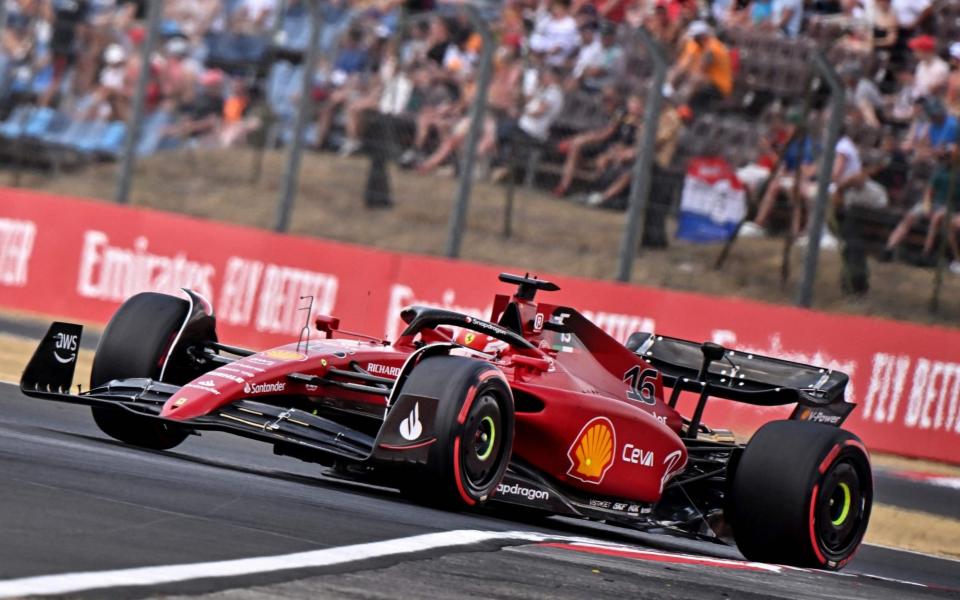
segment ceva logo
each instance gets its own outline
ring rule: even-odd
[[[616,445],[616,436],[614,427],[611,421],[605,417],[596,417],[586,423],[571,446],[567,453],[571,466],[567,473],[571,477],[587,483],[597,484],[601,483],[606,473],[613,464],[613,450]]]

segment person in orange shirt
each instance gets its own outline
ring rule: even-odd
[[[696,114],[709,109],[713,105],[729,97],[733,89],[733,72],[729,49],[713,34],[709,25],[702,21],[695,21],[689,26],[681,54],[668,76],[668,82],[675,91],[679,100],[689,105]]]

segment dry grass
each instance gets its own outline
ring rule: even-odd
[[[874,505],[868,530],[865,539],[869,543],[901,548],[955,558],[960,558],[960,521],[936,516],[921,512],[883,505]]]
[[[369,211],[362,204],[368,162],[363,157],[341,158],[331,154],[308,153],[304,158],[299,194],[293,218],[292,232],[414,253],[441,254],[456,180],[438,176],[426,177],[391,168],[395,209],[387,211]],[[501,235],[504,187],[478,183],[472,197],[469,226],[462,253],[463,258],[529,270],[609,279],[616,270],[618,247],[623,228],[624,214],[589,209],[530,191],[519,191],[514,236],[506,241]],[[134,204],[265,228],[272,226],[284,156],[277,152],[267,153],[261,183],[252,185],[250,177],[253,154],[249,149],[217,152],[164,154],[139,163],[133,193]],[[740,240],[722,272],[712,268],[720,247],[676,243],[666,252],[644,252],[635,263],[633,282],[639,284],[784,303],[793,302],[800,270],[801,254],[795,250],[791,258],[792,276],[785,287],[780,280],[783,245],[780,240]],[[933,281],[933,271],[896,264],[872,264],[872,291],[863,299],[844,297],[839,288],[840,261],[836,252],[824,252],[815,296],[817,309],[878,316],[955,326],[960,322],[960,277],[946,275],[940,314],[932,316],[927,309]],[[57,193],[104,199],[112,198],[116,166],[100,165],[52,179],[44,174],[26,175],[24,185]]]
[[[22,373],[37,346],[37,341],[0,333],[0,381],[11,382],[19,382]],[[78,358],[76,370],[74,376],[74,383],[83,383],[85,389],[90,379],[90,370],[92,365],[93,351],[81,350]]]
[[[888,470],[905,471],[912,471],[950,477],[960,477],[960,466],[918,459],[903,457],[887,454],[883,454],[871,453],[871,463],[875,466],[879,466]],[[957,542],[960,543],[960,537]]]

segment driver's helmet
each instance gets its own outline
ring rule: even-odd
[[[491,336],[468,329],[461,328],[455,338],[455,342],[465,347],[482,352],[489,353],[494,353],[501,348],[506,347],[505,343]]]
[[[454,341],[463,346],[480,351],[484,351],[489,342],[493,340],[490,336],[468,329],[461,328]]]

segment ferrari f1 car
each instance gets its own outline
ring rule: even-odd
[[[496,295],[491,321],[438,308],[414,306],[401,311],[406,327],[393,343],[340,330],[338,319],[322,315],[298,342],[260,352],[220,343],[211,305],[199,295],[185,289],[186,299],[154,293],[134,295],[121,306],[104,331],[95,354],[89,391],[70,392],[82,326],[54,322],[22,375],[21,388],[26,395],[92,406],[92,417],[103,433],[129,444],[159,450],[174,448],[191,434],[215,429],[271,443],[274,452],[331,467],[336,475],[376,481],[397,488],[416,500],[460,509],[490,503],[611,522],[645,530],[665,530],[736,545],[747,559],[827,569],[843,568],[861,543],[871,511],[872,479],[867,450],[855,435],[838,427],[855,406],[843,399],[848,377],[840,372],[647,333],[636,333],[623,346],[571,307],[536,302],[536,292],[558,291],[556,284],[527,276],[501,275],[500,280],[517,287],[514,295]],[[765,406],[796,405],[789,418],[765,423],[746,444],[701,422],[711,398]],[[693,411],[680,412],[681,401]]]

